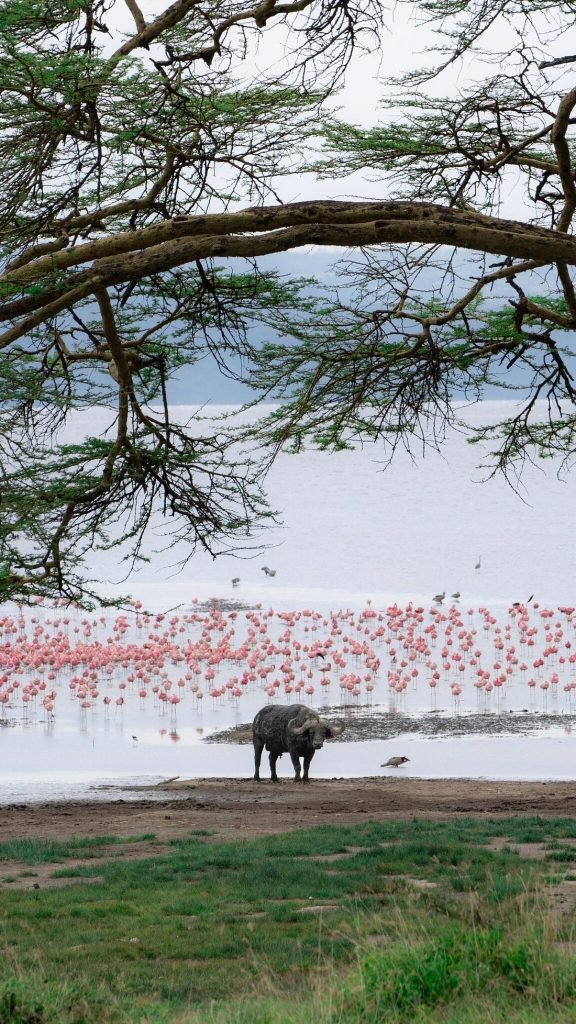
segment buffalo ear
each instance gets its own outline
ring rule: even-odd
[[[336,737],[342,733],[345,728],[345,723],[341,720],[336,719],[324,723],[324,734],[327,739]]]

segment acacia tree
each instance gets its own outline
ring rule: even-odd
[[[381,0],[263,0],[250,7],[237,0],[178,0],[149,18],[134,0],[5,0],[0,11],[0,321],[0,448],[0,590],[5,599],[41,595],[90,596],[81,561],[89,548],[119,545],[130,560],[139,559],[146,528],[158,510],[171,521],[174,537],[216,553],[247,545],[272,515],[262,490],[263,469],[280,449],[311,444],[334,450],[367,436],[394,448],[416,437],[439,442],[445,425],[457,419],[453,397],[480,397],[488,383],[515,389],[507,372],[522,367],[522,400],[515,417],[477,432],[495,437],[495,464],[505,470],[530,453],[572,455],[576,428],[568,335],[576,326],[576,241],[570,231],[576,203],[572,116],[576,99],[571,77],[576,59],[551,48],[576,20],[576,3],[518,0],[432,0],[409,5],[439,33],[438,61],[392,85],[380,124],[369,130],[339,122],[328,107],[357,48],[393,45]],[[209,355],[224,373],[249,381],[257,398],[277,402],[273,412],[247,427],[174,423],[165,390],[172,373]],[[257,258],[310,244],[345,247],[349,275],[346,288],[329,292],[261,270]],[[281,176],[305,171],[327,179],[363,171],[380,182],[378,200],[280,202]],[[73,409],[112,408],[109,428],[65,445],[58,435]],[[465,57],[474,62],[474,83],[439,96],[442,75]],[[503,56],[481,50],[504,26],[514,46]],[[255,323],[269,330],[271,340],[259,346],[251,341]],[[546,398],[546,416],[534,416],[540,398]]]

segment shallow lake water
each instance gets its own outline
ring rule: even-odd
[[[251,745],[210,742],[216,733],[249,723],[262,704],[300,701],[348,723],[340,742],[327,743],[312,762],[311,777],[355,777],[392,772],[379,766],[393,754],[411,758],[397,774],[430,778],[571,779],[576,776],[576,622],[571,604],[576,604],[576,550],[572,541],[576,492],[575,478],[557,479],[555,465],[527,468],[520,497],[502,479],[489,480],[475,467],[482,453],[454,433],[441,452],[416,463],[402,454],[382,473],[382,453],[370,446],[332,456],[313,452],[279,458],[269,478],[270,496],[286,525],[262,537],[266,550],[242,559],[196,557],[177,575],[173,567],[179,553],[155,554],[156,541],[150,542],[150,562],[126,584],[112,555],[94,556],[93,569],[106,593],[132,593],[141,605],[103,614],[60,608],[5,609],[0,631],[0,745],[0,803],[110,795],[109,786],[150,783],[171,777],[251,777]],[[495,415],[494,403],[481,403],[466,414],[478,422]],[[72,429],[85,431],[96,416],[85,414]],[[287,757],[279,764],[279,775],[291,776]]]
[[[576,694],[572,648],[576,626],[571,611],[528,606],[495,610],[408,604],[320,612],[312,609],[237,608],[215,600],[166,616],[133,612],[92,618],[85,613],[37,608],[0,621],[2,664],[0,739],[4,754],[0,771],[0,802],[111,794],[103,786],[154,784],[168,777],[250,777],[254,768],[248,726],[262,704],[305,703],[329,718],[342,718],[347,726],[340,740],[326,743],[313,760],[312,777],[348,777],[385,774],[382,763],[398,753],[409,758],[398,774],[428,778],[573,779]],[[292,775],[288,757],[280,761],[280,775]]]

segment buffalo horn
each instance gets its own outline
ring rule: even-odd
[[[331,738],[339,735],[345,730],[345,723],[339,719],[327,720],[320,717],[320,725],[330,732]]]
[[[298,726],[294,725],[291,721],[288,726],[289,731],[296,735],[300,735],[304,732],[311,727],[315,727],[318,723],[318,718],[307,718],[302,725]]]

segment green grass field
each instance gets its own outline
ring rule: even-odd
[[[447,824],[422,821],[374,823],[346,828],[325,827],[246,842],[214,843],[209,836],[196,834],[153,851],[154,837],[79,839],[67,843],[43,842],[0,843],[0,913],[2,925],[0,1024],[91,1024],[97,1022],[276,1024],[443,1021],[449,1024],[576,1022],[576,891],[576,820],[468,820]],[[523,857],[511,847],[539,843],[538,859]],[[145,842],[154,855],[138,858],[138,842]],[[496,838],[507,840],[498,850],[489,847]]]

